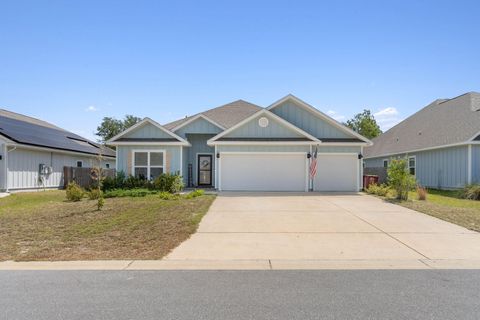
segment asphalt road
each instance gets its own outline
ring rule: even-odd
[[[480,270],[470,271],[449,270],[395,271],[4,271],[0,272],[0,319],[210,319],[458,319],[478,319],[480,315]]]

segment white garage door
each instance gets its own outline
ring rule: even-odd
[[[307,182],[307,174],[306,153],[249,153],[230,154],[220,153],[220,163],[220,189],[227,191],[308,191]]]
[[[358,191],[359,165],[358,155],[354,154],[347,154],[343,155],[335,154],[330,155],[328,154],[319,154],[317,160],[317,174],[314,180],[314,191]]]

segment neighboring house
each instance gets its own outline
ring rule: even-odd
[[[387,167],[391,158],[407,157],[410,172],[415,175],[420,184],[427,187],[451,189],[460,188],[467,184],[474,183],[480,183],[480,93],[471,92],[451,99],[436,100],[416,113],[373,140],[374,145],[365,149],[365,167]]]
[[[102,164],[103,168],[115,168],[115,151],[108,148],[102,148],[98,145],[82,137],[46,122],[33,118],[5,110],[0,109],[0,190],[6,191],[47,188],[56,188],[63,187],[63,166],[89,167],[98,162],[99,150],[103,155]]]
[[[265,109],[250,103],[240,100],[162,126],[148,118],[109,140],[109,144],[117,146],[117,170],[139,177],[154,178],[163,172],[176,173],[182,175],[187,186],[204,187],[214,187],[219,190],[244,191],[307,191],[311,189],[315,191],[357,191],[361,189],[362,163],[362,149],[371,142],[294,96],[289,95]],[[309,166],[316,149],[318,151],[317,164],[317,173],[313,182],[309,177]]]

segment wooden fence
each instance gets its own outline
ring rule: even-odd
[[[93,168],[77,167],[72,167],[64,166],[63,174],[64,180],[64,189],[71,182],[75,181],[79,185],[84,188],[87,188],[93,185],[95,181],[91,176]],[[116,173],[115,169],[102,169],[102,175],[105,177],[115,177]]]

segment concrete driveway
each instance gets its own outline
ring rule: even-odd
[[[189,261],[192,265],[242,268],[293,269],[343,268],[461,268],[480,267],[480,234],[409,209],[385,202],[377,198],[363,194],[245,193],[221,193],[217,198],[200,224],[198,232],[174,250],[163,260],[182,265]]]

